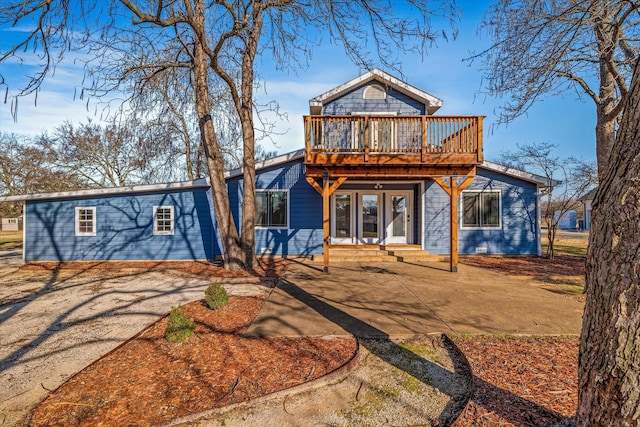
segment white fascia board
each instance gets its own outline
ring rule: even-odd
[[[429,114],[433,114],[438,109],[442,106],[442,100],[407,83],[377,68],[375,68],[333,89],[311,99],[309,102],[310,107],[321,107],[327,102],[334,99],[360,85],[373,80],[377,77],[383,82],[397,90],[407,95],[424,103]]]
[[[301,149],[261,161],[256,163],[256,171],[263,169],[280,165],[303,158],[305,150]],[[243,171],[242,168],[238,168],[225,172],[225,179],[237,177],[243,175]]]
[[[479,167],[492,171],[518,178],[535,184],[539,187],[547,187],[548,185],[547,179],[543,176],[527,172],[522,170],[499,164],[487,161],[484,161]],[[563,181],[553,180],[552,185],[557,186],[562,184]]]
[[[0,202],[25,201],[85,197],[110,195],[129,194],[179,189],[202,188],[209,187],[208,179],[203,178],[193,181],[155,184],[139,185],[134,186],[105,188],[82,190],[62,192],[46,193],[20,195],[0,197]]]

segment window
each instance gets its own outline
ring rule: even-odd
[[[9,224],[17,224],[17,222],[18,222],[16,218],[9,218],[8,221]]]
[[[286,191],[268,190],[260,190],[256,192],[256,212],[256,226],[261,227],[287,228],[288,224],[288,195]]]
[[[154,226],[153,235],[174,235],[174,206],[154,206],[153,209]]]
[[[500,192],[496,191],[481,192],[463,191],[462,196],[462,227],[469,228],[500,228]]]
[[[377,84],[373,84],[366,87],[363,92],[363,99],[386,99],[386,91],[384,87]]]
[[[75,228],[76,236],[96,236],[96,207],[75,207]]]

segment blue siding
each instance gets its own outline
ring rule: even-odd
[[[257,254],[268,253],[280,256],[321,254],[323,240],[322,217],[322,197],[306,182],[303,161],[300,159],[296,161],[257,171],[256,176],[256,189],[288,190],[288,214],[289,221],[288,228],[259,228],[255,229]],[[240,220],[242,181],[242,177],[238,177],[228,180],[227,184],[229,189],[232,208],[236,221]]]
[[[388,90],[386,99],[363,99],[363,93],[365,88],[370,84],[374,84],[376,82],[370,82],[359,87],[334,100],[327,103],[323,106],[323,115],[344,115],[355,112],[384,112],[397,113],[401,115],[425,115],[425,108],[423,104],[401,93],[391,89]]]
[[[536,223],[536,188],[534,184],[478,168],[477,176],[466,190],[499,190],[501,194],[501,227],[497,229],[459,229],[458,236],[459,254],[474,254],[486,248],[486,254],[537,254]],[[439,254],[449,254],[449,196],[435,182],[428,180],[425,186],[426,197],[424,211],[425,234],[423,238],[424,248],[432,253]]]
[[[110,260],[160,260],[211,259],[216,250],[214,242],[210,195],[207,188],[175,191],[43,201],[27,203],[25,209],[27,228],[25,251],[26,261]],[[174,205],[174,235],[153,235],[153,206]],[[96,236],[75,236],[75,207],[89,207],[96,206]]]

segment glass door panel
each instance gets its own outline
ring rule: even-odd
[[[392,230],[391,235],[394,237],[402,237],[406,236],[406,198],[403,196],[399,196],[395,195],[391,197],[391,212]]]
[[[378,225],[379,221],[379,196],[376,194],[363,194],[361,200],[361,238],[364,242],[374,244],[379,242],[379,229]]]
[[[335,218],[333,225],[332,236],[332,243],[341,244],[347,244],[352,243],[352,199],[351,194],[335,194],[334,199],[334,207],[333,218]]]

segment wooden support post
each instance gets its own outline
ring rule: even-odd
[[[329,175],[326,170],[323,175],[323,185],[321,186],[317,183],[313,177],[306,177],[307,182],[322,196],[323,200],[323,271],[328,274],[329,258],[329,238],[330,230],[329,226],[330,216],[330,197],[347,179],[347,177],[338,177],[334,183],[330,185]]]
[[[475,177],[475,169],[472,176],[467,176],[465,180],[460,184],[458,184],[457,177],[452,176],[448,185],[442,178],[436,177],[433,178],[450,197],[450,272],[457,272],[458,260],[458,195],[472,182]]]
[[[457,272],[458,258],[458,205],[457,201],[458,197],[458,183],[456,177],[451,177],[450,180],[450,249],[450,272]]]
[[[322,194],[323,200],[323,266],[323,271],[328,274],[329,270],[329,236],[330,232],[329,225],[329,216],[330,208],[329,204],[330,188],[330,184],[329,179],[328,172],[325,171],[323,178]]]

